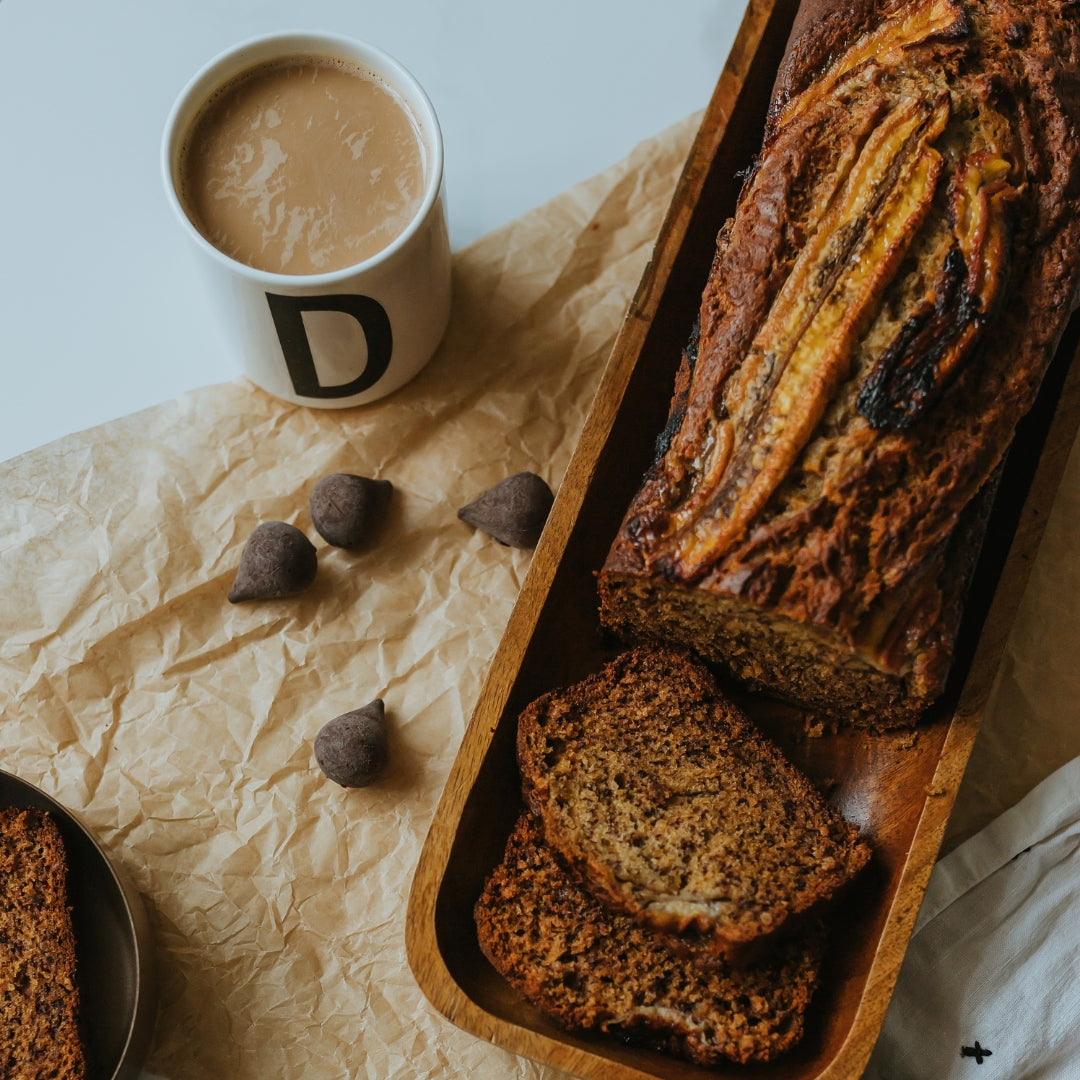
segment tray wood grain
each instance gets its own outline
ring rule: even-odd
[[[505,840],[522,806],[515,756],[516,717],[533,697],[594,671],[618,649],[598,627],[595,575],[653,452],[652,437],[664,424],[679,353],[695,315],[720,226],[733,210],[745,168],[757,151],[777,67],[797,8],[795,0],[751,0],[689,156],[645,274],[627,313],[566,475],[453,766],[415,873],[406,921],[407,956],[418,983],[433,1005],[458,1026],[515,1052],[591,1080],[640,1080],[644,1078],[759,1077],[780,1080],[856,1080],[873,1048],[1043,528],[1074,439],[1080,410],[1080,364],[1075,363],[1080,327],[1070,324],[1036,405],[1021,426],[1006,464],[967,606],[948,690],[912,735],[844,731],[808,739],[802,717],[792,709],[752,698],[742,704],[871,840],[875,859],[842,905],[840,928],[800,1046],[770,1065],[705,1069],[601,1035],[565,1033],[528,1005],[496,974],[479,951],[471,911],[488,872],[500,861]]]

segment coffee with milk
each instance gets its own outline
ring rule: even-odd
[[[190,128],[179,158],[179,195],[193,224],[218,250],[255,269],[290,275],[311,275],[356,265],[390,245],[412,223],[425,196],[425,147],[408,107],[388,86],[358,63],[326,57],[290,56],[264,63],[235,77],[210,98]]]

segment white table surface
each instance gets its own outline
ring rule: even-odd
[[[396,57],[426,86],[444,130],[451,243],[455,250],[623,158],[636,144],[707,104],[745,8],[743,0],[556,0],[539,5],[497,0],[310,0],[301,6],[280,0],[1,0],[0,5],[0,371],[0,459],[239,373],[223,351],[194,271],[193,256],[163,196],[158,150],[165,116],[182,86],[200,65],[231,44],[259,33],[285,29],[333,30],[370,41]]]

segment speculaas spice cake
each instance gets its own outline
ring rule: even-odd
[[[625,639],[684,642],[748,685],[816,711],[880,727],[914,723],[941,693],[950,666],[964,592],[981,538],[987,499],[1019,420],[1030,407],[1077,298],[1080,261],[1080,6],[1065,0],[808,0],[802,8],[778,77],[764,142],[718,245],[694,332],[685,350],[657,460],[629,508],[600,575],[601,619]]]

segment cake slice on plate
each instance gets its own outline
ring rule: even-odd
[[[60,1080],[81,1080],[87,1073],[78,1024],[79,993],[75,979],[75,943],[67,897],[65,852],[60,831],[53,819],[41,810],[0,809],[0,1076]]]

